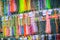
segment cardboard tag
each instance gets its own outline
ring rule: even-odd
[[[43,10],[43,15],[44,17],[46,15],[46,11],[48,10]]]
[[[21,14],[19,15],[21,19],[23,18],[23,14]]]
[[[8,20],[8,16],[6,16],[5,18],[6,22]]]
[[[4,21],[4,17],[2,17],[2,21]]]
[[[32,12],[30,12],[29,15],[29,17],[32,17],[34,13]]]
[[[28,40],[26,36],[24,39],[24,40]]]
[[[49,15],[51,15],[52,10],[50,9],[48,12]]]

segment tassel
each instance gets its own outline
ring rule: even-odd
[[[3,16],[3,4],[1,0],[0,1],[0,15]]]
[[[12,36],[14,36],[14,30],[12,26]]]
[[[24,0],[24,10],[27,11],[27,0]]]
[[[24,32],[24,27],[23,26],[19,26],[21,27],[21,33],[23,36]]]
[[[5,38],[6,34],[6,26],[3,26],[3,35]]]
[[[45,5],[43,4],[45,4],[44,0],[39,0],[38,4],[39,2],[39,7],[41,9],[39,10],[44,9]]]
[[[25,15],[23,13],[24,18],[23,16],[24,20],[23,18],[24,22],[24,35],[26,38],[26,26],[25,19]]]
[[[20,14],[20,22],[21,34],[24,35],[24,30],[23,19],[23,14]]]
[[[10,36],[10,30],[8,26],[6,30],[6,35],[7,37]]]
[[[27,7],[26,0],[19,0],[19,13],[21,13],[27,10]]]
[[[50,9],[51,8],[50,4],[50,0],[45,0],[45,9]]]
[[[31,10],[31,0],[27,0],[27,9],[28,11]]]
[[[29,23],[29,33],[32,34],[33,34],[33,25],[31,23],[32,19],[31,18],[32,15],[31,12],[28,14],[30,22]]]
[[[12,32],[13,36],[16,36],[16,31],[15,20],[15,16],[12,16]]]
[[[2,16],[0,16],[0,33],[2,33]]]
[[[6,16],[2,17],[2,20],[3,24],[2,22],[3,28],[3,35],[5,38],[6,34],[6,22],[5,17]]]
[[[56,13],[56,9],[55,12],[54,10],[55,14],[54,17],[55,15],[55,19],[56,29],[57,34],[58,32],[58,28],[57,19],[58,17]]]
[[[58,15],[56,14],[56,10],[54,10],[54,15],[50,17],[54,19],[53,21],[55,22],[51,22],[51,24],[53,28],[52,31],[55,33],[57,32],[58,33],[58,23],[57,23]],[[52,23],[54,23],[52,24]],[[53,25],[54,24],[54,25]]]
[[[38,0],[31,0],[31,9],[34,10],[38,10]]]
[[[31,0],[31,10],[35,10],[35,6],[34,3],[35,5],[34,0]]]
[[[4,15],[7,15],[8,11],[8,5],[7,0],[4,0]]]
[[[10,36],[12,36],[12,24],[13,26],[12,22],[12,18],[13,17],[9,16],[10,24]]]
[[[29,30],[28,26],[28,22],[27,24],[28,20],[27,22],[28,18],[28,14],[25,14],[25,18],[26,28],[26,35],[30,34],[29,33],[28,28]]]
[[[6,36],[10,36],[10,21],[9,17],[6,17],[7,21],[7,28],[6,32],[7,32]]]
[[[18,30],[17,28],[19,35],[21,35],[21,31],[20,22],[20,16],[18,14]]]
[[[19,36],[18,27],[18,19],[17,15],[15,15],[15,19],[16,31],[16,38],[20,37]]]
[[[24,22],[25,20],[24,25],[24,36],[27,36],[28,34],[28,29],[27,20],[27,16],[29,15],[25,14],[24,15]]]
[[[38,31],[38,29],[35,23],[35,13],[33,12],[31,12],[31,23],[33,30],[33,34],[37,33]],[[33,15],[33,13],[34,13],[34,14]]]
[[[46,13],[46,31],[45,32],[49,34],[50,32],[51,34],[51,30],[50,21],[48,13],[48,10]]]
[[[29,33],[28,36],[30,34],[29,27],[30,23],[30,19],[28,13],[27,16],[28,14],[27,19],[27,24]]]
[[[13,25],[14,32],[14,36],[16,36],[16,16],[14,14],[14,27]]]
[[[6,10],[8,16],[12,15],[11,14],[10,11],[10,7],[9,0],[7,0],[7,6],[6,4],[7,8],[7,12]]]
[[[10,9],[10,5],[8,1],[8,6],[7,11],[8,9],[8,14],[6,15],[11,16]]]
[[[10,21],[10,36],[13,36],[14,32],[13,31],[13,25],[14,21],[12,16],[9,17]]]
[[[17,7],[16,6],[15,0],[10,0],[10,12],[16,12]]]
[[[10,36],[12,36],[12,27],[10,27]]]
[[[60,15],[58,18],[58,33],[60,33]]]

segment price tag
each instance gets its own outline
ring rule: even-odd
[[[10,27],[10,36],[12,36],[12,27]]]
[[[9,16],[9,20],[12,20],[12,18],[13,17]]]
[[[44,35],[41,35],[41,40],[44,40]]]
[[[7,39],[10,40],[10,38]]]
[[[22,37],[20,37],[20,40],[22,40]]]
[[[36,36],[34,34],[33,36],[33,40],[36,40]]]
[[[53,35],[49,34],[48,39],[51,40],[52,40],[52,36]]]
[[[60,14],[60,11],[59,12]]]

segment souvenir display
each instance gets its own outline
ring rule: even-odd
[[[60,0],[0,0],[0,39],[3,40],[60,40]]]
[[[15,1],[15,0],[12,1],[12,0],[9,1],[10,7],[10,11],[11,13],[16,12],[17,8]]]

